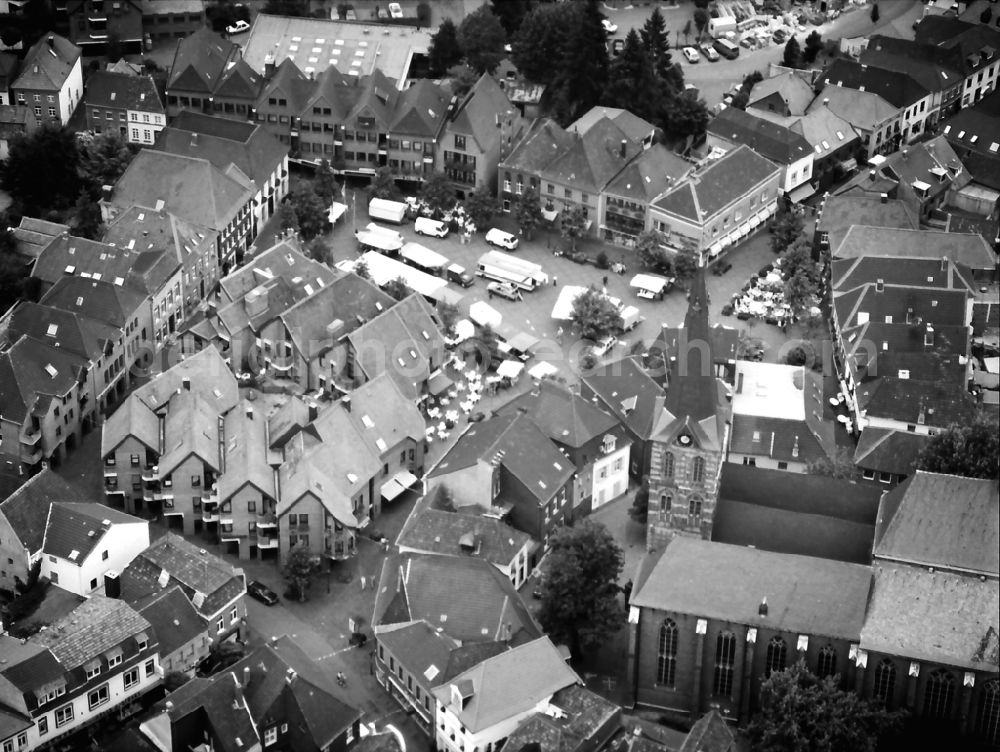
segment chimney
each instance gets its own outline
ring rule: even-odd
[[[198,133],[194,131],[191,135],[190,146],[195,148],[198,144]]]
[[[627,143],[626,139],[622,139],[620,145],[620,156],[623,160],[626,157]]]
[[[948,258],[944,256],[942,256],[941,261],[941,271],[946,271],[948,266]]]
[[[346,412],[351,413],[351,398],[348,396],[344,396],[341,401],[341,403]]]
[[[293,683],[297,676],[297,674],[294,669],[288,668],[285,679],[286,683],[290,685]]]
[[[118,572],[114,570],[108,570],[104,575],[105,597],[117,599],[121,597],[121,593],[120,576]]]
[[[243,670],[243,688],[245,689],[249,686],[251,673],[249,666],[245,666]]]
[[[47,39],[47,44],[48,42],[49,47],[54,48],[54,37],[50,34]]]
[[[876,171],[874,168],[869,170],[869,175],[872,182],[875,182],[876,178]]]
[[[252,406],[247,405],[245,411],[245,415],[247,419],[252,421],[254,418],[254,411]]]
[[[934,343],[934,329],[931,323],[927,322],[926,326],[924,338],[924,344],[925,348],[933,347]]]
[[[766,596],[763,597],[758,609],[758,613],[761,618],[766,617],[768,613],[768,608]]]
[[[829,98],[824,98],[823,101],[823,105],[828,105],[829,103]]]
[[[905,159],[907,158],[908,154],[908,149],[906,148],[905,147],[902,151],[902,158]]]
[[[185,391],[190,391],[191,383],[189,377],[186,376],[182,378],[182,386]]]
[[[315,420],[318,416],[318,405],[314,404],[310,404],[307,406],[308,414],[308,421],[311,422]]]
[[[101,185],[102,199],[109,201],[112,197],[113,191],[113,185]]]
[[[880,293],[884,291],[884,279],[877,279],[875,288],[876,292]]]
[[[880,194],[880,203],[885,204],[887,204],[888,198],[888,194],[884,192]]]
[[[275,60],[273,54],[268,53],[265,57],[263,74],[265,79],[269,80],[273,75],[276,69]]]

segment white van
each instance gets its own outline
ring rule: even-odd
[[[447,236],[449,231],[447,224],[440,221],[425,217],[417,217],[414,224],[414,230],[417,234],[434,237],[443,238]]]
[[[496,228],[492,228],[486,234],[485,239],[488,244],[511,251],[516,250],[518,243],[518,239],[511,234]]]

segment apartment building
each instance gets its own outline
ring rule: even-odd
[[[158,637],[160,654],[159,665],[164,676],[177,671],[193,678],[199,663],[209,656],[211,642],[207,620],[200,615],[179,585],[175,585],[148,599],[138,611],[149,623]],[[118,580],[116,576],[106,579],[106,585],[110,580],[112,593]]]
[[[879,93],[827,85],[809,106],[807,112],[811,113],[825,107],[850,124],[860,136],[866,159],[890,153],[897,149],[901,139],[901,126],[903,110],[885,99]]]
[[[67,0],[65,6],[70,40],[81,48],[82,54],[88,57],[111,55],[117,52],[118,56],[142,54],[143,50],[143,34],[142,11],[138,2],[131,0]]]
[[[915,31],[915,43],[928,44],[959,53],[957,57],[963,64],[961,72],[964,76],[961,100],[961,107],[972,106],[992,91],[996,90],[1000,71],[1000,32],[985,24],[971,23],[954,18],[939,16],[931,16],[923,18]]]
[[[150,75],[134,75],[103,70],[93,72],[87,79],[83,102],[85,108],[87,129],[98,134],[116,130],[129,144],[152,145],[157,135],[166,124],[166,115],[155,83]],[[132,4],[125,0],[120,0],[125,4]]]
[[[226,78],[227,71],[232,70],[241,58],[239,45],[224,39],[206,26],[202,26],[181,40],[177,45],[165,88],[166,96],[167,116],[174,117],[182,108],[205,112],[211,112],[213,95]],[[245,109],[241,115],[246,118],[249,114],[249,109]]]
[[[142,21],[143,31],[153,43],[176,39],[182,39],[206,27],[205,5],[199,0],[171,0],[167,2],[160,0],[139,0],[139,6],[142,12]]]
[[[20,73],[10,86],[10,103],[31,107],[37,122],[66,125],[83,96],[82,59],[81,49],[62,36],[51,32],[42,36],[28,51],[21,65]]]

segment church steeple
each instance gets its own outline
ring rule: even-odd
[[[690,418],[698,422],[716,414],[718,398],[709,321],[709,301],[705,282],[704,267],[699,267],[692,282],[684,325],[679,334],[676,349],[671,358],[668,369],[669,376],[666,407],[675,418]]]

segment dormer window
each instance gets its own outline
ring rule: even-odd
[[[604,453],[607,454],[611,453],[615,451],[616,443],[616,437],[610,434],[606,434],[603,438],[603,442],[602,444]]]

